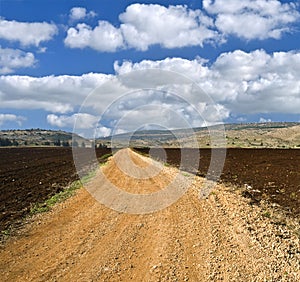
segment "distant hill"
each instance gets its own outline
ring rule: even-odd
[[[37,129],[27,129],[25,130],[4,130],[0,131],[0,146],[71,146],[72,142],[72,133],[61,131]],[[85,139],[77,135],[76,134],[76,139],[79,144],[78,140],[84,143]]]
[[[225,124],[224,126],[226,135],[225,140],[227,147],[264,148],[300,148],[300,123],[292,122],[268,122],[266,123],[230,124]],[[136,147],[153,147],[157,146],[168,147],[178,147],[181,143],[186,147],[194,147],[195,143],[192,139],[196,136],[198,147],[211,147],[211,139],[209,133],[212,132],[217,135],[221,133],[219,124],[214,126],[195,128],[193,130],[181,129],[171,130],[146,130],[116,135],[105,138],[101,138],[97,141],[110,145],[112,139],[113,137],[113,146],[127,146],[129,140],[129,146]]]
[[[134,147],[165,147],[174,148],[179,146],[208,148],[212,146],[212,141],[209,133],[213,133],[216,135],[222,133],[219,125],[190,129],[162,130],[144,130],[131,133],[121,134],[104,138],[100,138],[95,141],[97,146]],[[226,135],[224,139],[226,147],[263,148],[300,148],[300,123],[292,122],[270,122],[266,123],[230,124],[224,125]],[[0,146],[72,146],[72,133],[58,130],[29,129],[27,130],[6,130],[0,131]],[[75,134],[77,146],[93,146],[93,142]],[[197,142],[193,141],[196,136]]]
[[[268,123],[264,123],[243,125],[234,126],[236,125],[230,125],[226,126],[227,143],[229,147],[253,147],[284,148],[300,148],[300,123],[293,123],[295,122],[287,123],[288,122],[281,123],[272,122]]]

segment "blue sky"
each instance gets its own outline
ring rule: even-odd
[[[72,131],[75,120],[79,130],[92,129],[103,135],[110,134],[118,123],[120,132],[131,130],[155,122],[159,127],[176,128],[185,123],[178,122],[174,115],[186,120],[192,127],[219,122],[300,121],[300,16],[299,1],[253,0],[143,1],[113,1],[27,0],[0,0],[0,129],[23,128],[48,128]],[[193,109],[175,99],[166,99],[143,90],[140,85],[145,70],[154,68],[165,71],[158,76],[166,82],[158,84],[154,72],[150,87],[159,92],[169,91],[185,98]],[[207,102],[199,92],[192,93],[187,80],[180,86],[175,84],[182,74],[196,84],[214,102]],[[134,70],[134,85],[122,84],[119,77]],[[142,99],[136,99],[134,95],[129,95],[126,104],[131,106],[123,107],[124,101],[121,96],[138,88]],[[104,90],[103,84],[112,89],[108,94]],[[172,81],[168,75],[170,71],[175,73]],[[105,117],[105,121],[100,118],[104,112],[109,112]],[[88,104],[84,104],[85,99],[95,101]],[[109,109],[116,100],[117,106]],[[152,108],[144,109],[145,104]],[[87,99],[93,93],[93,99]],[[94,103],[101,103],[97,108]],[[125,117],[123,123],[118,122]]]

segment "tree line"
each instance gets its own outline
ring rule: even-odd
[[[7,138],[0,138],[0,146],[17,146],[19,145],[18,141],[14,140],[16,139],[11,140]]]
[[[75,139],[73,142],[63,141],[62,141],[59,139],[56,140],[52,142],[48,141],[46,141],[39,143],[36,142],[35,145],[39,145],[50,146],[52,145],[60,147],[71,147],[69,146],[78,147],[86,147],[86,145],[84,141],[83,141],[79,144]],[[17,140],[13,139],[11,140],[7,138],[1,138],[0,136],[0,147],[11,146],[16,146],[23,145],[27,146],[29,144],[28,143],[25,139],[24,143],[23,140],[20,144]],[[106,145],[101,143],[97,145],[95,142],[91,142],[91,147],[98,148],[107,148],[107,146]]]

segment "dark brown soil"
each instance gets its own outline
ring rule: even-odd
[[[0,231],[7,229],[11,224],[16,222],[30,212],[30,207],[35,203],[44,201],[53,195],[61,191],[72,182],[78,179],[75,168],[71,148],[66,148],[53,147],[49,148],[0,148]],[[100,157],[111,152],[110,149],[97,149],[97,156]],[[82,149],[82,156],[88,155],[88,149]]]
[[[222,182],[244,188],[245,184],[249,185],[248,189],[244,191],[244,195],[253,199],[253,202],[258,202],[263,198],[267,198],[273,203],[278,204],[288,211],[295,215],[300,215],[300,150],[296,149],[227,149],[226,155],[226,159],[223,171],[220,178]],[[211,149],[200,149],[200,162],[197,174],[201,176],[207,176],[207,173],[211,158]],[[179,166],[181,158],[181,154],[180,149],[165,149],[167,156],[167,162],[172,165]],[[192,159],[195,155],[195,149],[184,149],[186,155]],[[158,158],[161,153],[161,150],[151,149],[151,155]],[[135,149],[141,152],[148,153],[150,149]],[[187,167],[186,170],[191,169]]]
[[[103,180],[103,176],[117,187],[131,192],[144,193],[160,190],[177,177],[178,169],[171,167],[163,167],[147,158],[125,149],[118,152],[86,186],[87,189],[81,189],[72,197],[54,207],[51,212],[36,217],[23,230],[0,246],[0,276],[2,282],[51,281],[92,281],[96,282],[127,281],[167,282],[175,281],[270,281],[291,282],[300,281],[300,262],[299,225],[298,220],[282,216],[281,212],[264,202],[261,206],[249,205],[249,200],[242,197],[239,193],[224,185],[216,185],[214,192],[206,199],[198,200],[203,186],[203,179],[195,176],[193,185],[176,203],[150,214],[131,214],[118,212],[99,203],[87,190],[91,189],[95,192],[101,186],[108,188],[110,203],[119,202],[118,194],[110,193],[109,185]],[[119,164],[128,172],[139,172],[140,182],[120,169]],[[176,183],[180,186],[191,177],[184,173]],[[172,193],[165,193],[164,200],[173,199]],[[145,202],[138,201],[134,204],[135,208],[140,204],[145,208]],[[159,174],[151,174],[162,168]]]
[[[74,165],[71,148],[0,148],[0,231],[7,229],[11,224],[17,222],[29,213],[31,206],[35,203],[44,201],[56,193],[62,190],[71,182],[78,179]],[[246,183],[252,187],[246,191],[244,195],[252,198],[254,203],[263,198],[267,198],[273,202],[278,204],[295,215],[300,215],[300,150],[284,149],[228,149],[224,169],[221,175],[221,181],[239,187],[244,187]],[[211,150],[207,149],[200,149],[200,163],[197,175],[206,176],[210,162]],[[180,149],[166,149],[168,163],[176,166],[180,164],[181,154]],[[98,159],[105,154],[110,153],[110,149],[97,149]],[[195,157],[195,149],[186,149],[186,156]],[[155,157],[159,156],[161,150],[150,152]],[[88,156],[87,149],[82,149],[82,154]],[[149,149],[139,149],[140,152],[148,153]]]

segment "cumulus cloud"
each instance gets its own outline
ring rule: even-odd
[[[205,13],[199,9],[194,10],[182,5],[171,5],[167,7],[156,4],[130,4],[123,13],[119,15],[120,26],[114,26],[106,21],[99,21],[95,28],[83,23],[79,24],[75,27],[69,28],[65,41],[66,46],[73,48],[84,48],[89,47],[98,51],[113,52],[119,49],[134,48],[145,52],[150,46],[159,45],[165,48],[177,48],[193,46],[203,46],[203,44],[220,44],[226,41],[226,36],[231,35],[248,40],[261,40],[269,38],[280,39],[284,33],[292,32],[294,24],[300,20],[300,14],[295,3],[282,3],[277,0],[246,0],[242,1],[230,0],[203,0],[203,6]],[[78,7],[71,10],[74,19],[83,19],[89,16],[86,9]]]
[[[80,129],[92,129],[90,125],[96,125],[100,132],[104,133],[115,128],[120,132],[137,129],[143,123],[150,124],[154,122],[169,128],[182,127],[185,120],[193,127],[211,124],[230,117],[246,116],[250,114],[259,114],[263,116],[270,113],[299,114],[300,104],[300,51],[267,53],[263,50],[256,50],[251,52],[237,51],[223,53],[212,64],[199,57],[192,60],[180,58],[168,58],[157,61],[146,60],[136,63],[128,61],[115,63],[115,71],[119,76],[100,74],[87,74],[80,76],[53,76],[36,78],[24,76],[0,76],[0,108],[44,109],[49,112],[48,122],[53,125],[61,127],[72,126],[75,120],[75,112],[86,100],[82,113],[87,115],[80,116],[78,125]],[[97,123],[96,118],[103,114],[102,119]],[[87,123],[82,119],[87,118]],[[183,75],[179,77],[176,73]],[[91,136],[93,133],[85,135]]]
[[[98,51],[107,52],[113,52],[122,47],[124,43],[122,34],[120,30],[112,25],[108,22],[104,21],[99,21],[98,26],[93,29],[88,25],[83,23],[77,24],[77,27],[71,27],[67,32],[67,36],[64,41],[65,45],[71,48],[84,48],[88,47],[94,49]]]
[[[207,60],[206,60],[198,56],[195,60],[190,60],[177,57],[173,57],[171,58],[166,58],[162,60],[152,61],[154,60],[144,60],[140,62],[136,63],[132,63],[131,61],[124,61],[120,64],[121,63],[115,60],[114,67],[115,72],[119,75],[122,75],[133,71],[137,71],[151,69],[159,69],[176,72],[181,74],[188,75],[188,77],[192,79],[197,80],[202,77],[207,77],[210,69],[206,66]]]
[[[113,131],[109,128],[104,126],[102,126],[95,129],[95,135],[94,133],[95,138],[104,137],[110,136],[112,132]]]
[[[213,21],[199,10],[193,10],[189,9],[185,6],[170,6],[167,8],[160,5],[133,4],[127,7],[126,11],[119,16],[121,23],[120,27],[115,27],[107,21],[99,21],[98,25],[94,28],[86,24],[78,24],[75,28],[71,27],[68,31],[65,39],[65,43],[68,47],[75,48],[82,48],[89,47],[99,51],[112,52],[120,48],[133,48],[144,51],[152,45],[158,44],[166,48],[174,48],[190,46],[201,46],[207,42],[220,40],[219,33],[212,29],[213,25]]]
[[[18,124],[20,126],[22,125],[22,121],[23,123],[26,119],[26,118],[22,116],[18,116],[14,114],[0,114],[0,126],[7,122],[14,122]]]
[[[199,10],[193,10],[189,9],[185,6],[170,6],[167,8],[163,6],[155,4],[145,5],[147,4],[133,4],[128,6],[125,12],[119,16],[122,23],[121,28],[126,42],[128,46],[141,50],[147,50],[150,45],[159,44],[166,48],[173,48],[191,46],[202,46],[205,42],[218,39],[218,33],[211,29],[213,25],[212,20],[206,16]]]
[[[300,84],[299,80],[300,70],[300,52],[293,51],[287,52],[276,52],[272,54],[268,54],[263,50],[257,50],[248,53],[240,50],[221,54],[214,63],[208,67],[204,60],[199,58],[194,60],[188,60],[180,58],[169,58],[159,61],[144,61],[134,64],[130,62],[126,61],[122,64],[115,63],[115,68],[118,73],[126,73],[134,70],[139,71],[145,69],[158,68],[181,73],[192,79],[217,103],[222,105],[232,113],[244,114],[265,113],[282,113],[299,114],[300,104]],[[182,85],[168,86],[173,92],[182,93],[185,95],[193,95],[193,89]],[[169,81],[169,77],[161,78],[161,80]],[[195,100],[202,98],[198,97]]]
[[[20,42],[22,46],[35,46],[37,47],[41,44],[39,43],[51,40],[58,32],[58,30],[55,24],[51,24],[46,22],[35,22],[31,23],[27,22],[10,21],[0,18],[0,38],[5,40],[12,41]]]
[[[36,62],[35,58],[33,53],[29,52],[25,52],[17,49],[3,48],[0,45],[0,74],[6,74],[14,72],[15,69],[22,68],[33,67]]]
[[[51,114],[47,115],[47,122],[52,125],[54,126],[61,127],[73,127],[76,123],[76,128],[81,129],[86,129],[95,128],[97,122],[99,118],[99,117],[86,113],[77,113],[79,114],[74,114],[70,116],[63,115],[57,116],[59,115]]]
[[[272,54],[268,54],[262,50],[258,50],[248,53],[238,50],[221,55],[214,64],[212,69],[215,71],[216,78],[220,78],[216,86],[224,93],[232,93],[227,101],[232,111],[243,113],[282,113],[299,114],[300,102],[300,84],[298,79],[300,71],[300,52],[276,52]]]
[[[11,108],[34,109],[41,109],[55,113],[64,113],[71,112],[76,106],[80,105],[87,95],[98,86],[104,82],[110,77],[110,75],[89,73],[79,76],[70,76],[66,75],[58,76],[33,77],[27,76],[20,76],[14,75],[0,76],[0,108]]]
[[[263,40],[269,38],[280,39],[283,33],[292,31],[290,25],[298,21],[300,16],[295,3],[282,3],[277,0],[245,0],[241,1],[231,0],[203,0],[203,7],[208,13],[216,16],[215,24],[218,30],[223,33],[228,35],[231,34],[248,40],[257,39]]]
[[[93,11],[91,11],[87,12],[86,8],[80,7],[73,7],[70,11],[69,17],[71,21],[77,21],[82,20],[86,18],[96,17],[94,16],[98,15]]]
[[[261,117],[259,120],[259,123],[265,123],[272,122],[272,120],[270,119],[266,119]]]

